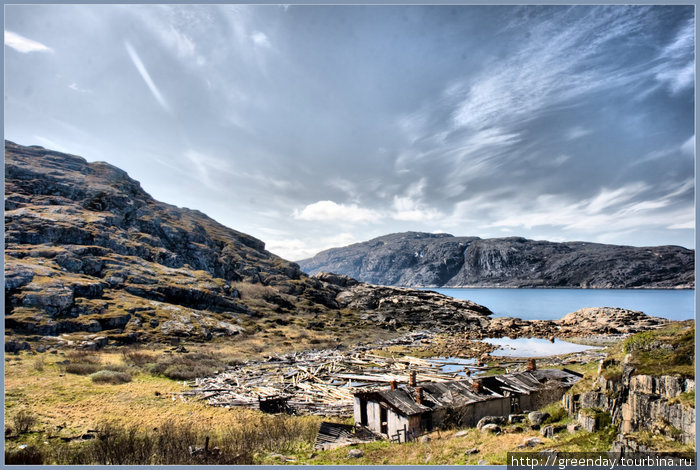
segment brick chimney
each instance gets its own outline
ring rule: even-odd
[[[423,397],[423,387],[416,387],[415,392],[416,396],[415,394],[416,403],[420,405],[421,403],[422,405]]]
[[[535,359],[529,359],[527,363],[527,371],[535,371],[537,368]]]
[[[396,390],[397,386],[397,381],[395,380],[391,380],[390,385],[390,389],[392,390]]]
[[[482,390],[482,384],[481,380],[477,379],[472,382],[473,391],[476,393],[480,393]]]
[[[409,386],[411,386],[415,387],[416,385],[416,371],[411,371],[409,377]]]

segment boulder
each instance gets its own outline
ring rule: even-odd
[[[487,432],[497,434],[495,433],[500,433],[501,429],[497,424],[486,424],[481,427],[482,431],[486,431]]]
[[[542,444],[543,442],[540,438],[536,437],[531,437],[526,439],[517,446],[519,448],[526,448],[535,447],[538,445]]]
[[[494,424],[501,425],[506,423],[506,418],[499,416],[485,416],[478,421],[477,425],[477,429],[482,429],[485,425],[490,424]]]
[[[359,449],[350,449],[348,453],[348,457],[351,458],[359,458],[363,457],[363,452]]]
[[[545,412],[534,411],[529,413],[528,412],[527,418],[528,417],[529,422],[536,425],[540,425],[550,416],[549,414]]]

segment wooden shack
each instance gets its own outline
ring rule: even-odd
[[[434,429],[451,426],[462,427],[474,426],[484,416],[503,416],[537,409],[560,398],[580,378],[580,374],[554,369],[545,369],[479,378],[470,378],[448,382],[424,383],[389,389],[359,392],[354,395],[354,417],[357,424],[397,442],[406,442]]]

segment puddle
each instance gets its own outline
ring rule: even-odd
[[[513,339],[506,337],[504,338],[487,338],[483,339],[484,342],[498,346],[499,348],[491,353],[491,356],[506,357],[543,357],[599,349],[598,347],[576,344],[557,339],[553,343],[546,339],[536,338],[521,338]]]
[[[440,371],[446,373],[456,373],[461,376],[466,376],[465,369],[470,366],[476,366],[477,362],[476,359],[470,358],[448,357],[435,357],[427,359],[427,360],[432,363],[440,366]]]

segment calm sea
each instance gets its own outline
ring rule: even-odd
[[[495,317],[508,316],[531,319],[553,320],[584,307],[618,307],[641,311],[649,315],[662,317],[674,320],[694,319],[694,290],[628,289],[543,289],[459,288],[430,289],[458,299],[467,299],[487,307],[493,311]]]

